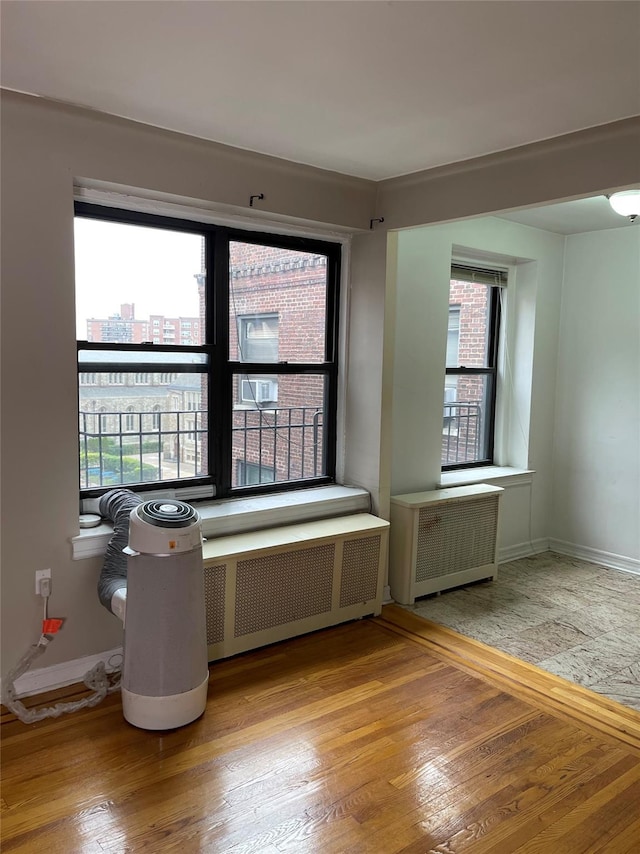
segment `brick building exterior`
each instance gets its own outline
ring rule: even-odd
[[[326,280],[326,256],[234,241],[230,248],[229,355],[232,360],[277,363],[322,363],[325,358]],[[232,483],[236,486],[254,482],[282,481],[306,478],[323,473],[323,418],[325,401],[323,376],[279,374],[274,370],[273,374],[238,374],[234,377],[233,392],[234,409],[233,418]],[[252,394],[254,383],[268,383],[271,393],[265,396]]]

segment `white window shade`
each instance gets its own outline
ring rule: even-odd
[[[451,280],[460,281],[486,285],[496,287],[506,287],[508,275],[506,270],[500,270],[485,268],[473,265],[465,265],[457,263],[453,263],[451,269]]]
[[[240,361],[255,362],[278,362],[279,324],[278,315],[253,315],[251,316],[238,318],[240,353]]]

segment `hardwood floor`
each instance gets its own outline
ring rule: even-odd
[[[497,578],[490,582],[477,582],[417,600],[414,605],[402,606],[418,615],[532,664],[632,708],[640,712],[640,575],[608,568],[572,557],[547,551],[500,565]]]
[[[481,644],[473,657],[430,638],[423,626],[401,627],[392,607],[379,619],[351,623],[211,665],[208,708],[201,719],[180,730],[151,734],[124,723],[117,693],[93,709],[27,726],[4,714],[2,727],[2,851],[92,854],[135,852],[213,852],[217,854],[335,853],[408,854],[480,852],[547,854],[636,854],[640,837],[640,717],[616,718],[616,704],[606,701],[603,728],[596,713],[580,721],[571,714],[572,700],[545,703],[545,688],[533,691],[510,674],[506,655],[501,675],[494,659],[483,673]]]
[[[539,667],[408,611],[403,607],[392,605],[384,608],[383,617],[393,628],[471,672],[478,673],[498,686],[513,691],[522,699],[530,699],[543,709],[568,718],[598,732],[612,735],[640,752],[640,715],[638,711],[577,684],[543,670]]]

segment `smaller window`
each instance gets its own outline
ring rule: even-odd
[[[458,304],[450,304],[449,309],[449,316],[447,340],[446,363],[446,367],[457,367],[459,363],[459,349],[460,327],[460,312],[461,306]]]
[[[446,367],[457,367],[459,363],[460,310],[460,305],[452,304],[449,308],[449,318],[447,340],[446,363]],[[457,398],[457,375],[447,374],[445,378],[444,411],[444,421],[445,427],[450,424],[455,414],[455,405]]]
[[[448,470],[489,464],[493,463],[493,450],[500,313],[500,288],[506,285],[506,273],[498,270],[490,270],[453,264],[451,272],[449,312],[448,321],[443,415],[442,468]]]
[[[279,329],[279,317],[275,313],[238,316],[237,321],[239,362],[249,362],[273,363],[278,361]],[[276,377],[268,376],[254,376],[247,375],[239,377],[238,387],[240,404],[260,408],[278,403],[278,381]]]
[[[135,429],[135,422],[134,407],[129,405],[126,409],[125,422],[125,430],[132,433]]]
[[[239,361],[248,362],[278,362],[279,324],[278,314],[255,314],[255,315],[243,316],[238,317],[238,339]]]
[[[247,486],[265,483],[271,483],[275,481],[275,475],[273,467],[263,465],[242,460],[237,460],[237,486]]]

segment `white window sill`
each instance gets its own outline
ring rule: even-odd
[[[333,485],[268,495],[216,501],[207,501],[194,504],[202,519],[202,532],[205,539],[307,521],[370,511],[370,497],[367,491],[361,488]],[[81,530],[79,534],[71,538],[73,559],[77,560],[104,555],[113,530],[110,523],[104,522],[97,527]]]
[[[533,480],[534,470],[526,470],[505,466],[488,466],[486,467],[450,471],[442,473],[440,482],[437,487],[441,489],[472,484],[485,483],[505,487],[516,485],[531,484]]]

